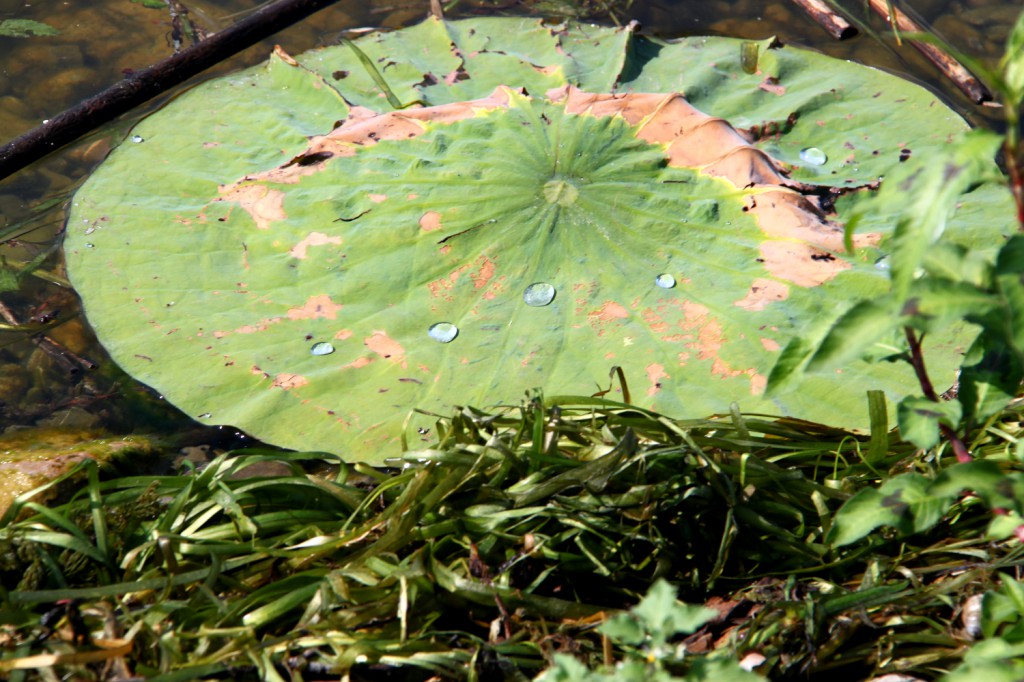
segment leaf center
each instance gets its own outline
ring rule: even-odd
[[[575,203],[579,195],[579,190],[571,183],[563,179],[553,179],[544,184],[542,191],[545,198],[549,203],[562,205],[568,207]]]

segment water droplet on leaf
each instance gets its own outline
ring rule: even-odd
[[[205,412],[197,416],[197,418],[202,419],[207,419],[213,416],[210,412]]]
[[[875,261],[874,267],[879,270],[887,271],[891,269],[891,266],[889,262],[889,258],[887,255],[883,255]]]
[[[526,304],[530,306],[537,307],[545,306],[551,303],[555,296],[556,290],[551,284],[544,282],[538,282],[530,285],[524,290],[523,299]]]
[[[428,335],[433,339],[442,343],[448,343],[455,339],[459,332],[458,328],[453,324],[448,322],[441,322],[433,325],[428,329]]]
[[[317,356],[329,355],[335,351],[334,346],[328,342],[317,342],[311,346],[310,351],[312,355]]]
[[[664,273],[658,275],[655,279],[655,284],[659,287],[669,289],[676,286],[676,279],[670,274]]]
[[[144,138],[142,136],[138,135],[133,135],[131,139],[132,142],[137,144],[140,143],[144,142]]]
[[[827,155],[820,149],[813,147],[809,147],[801,150],[799,156],[805,163],[816,166],[824,165],[828,159]]]

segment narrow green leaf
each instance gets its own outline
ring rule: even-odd
[[[242,622],[247,626],[256,628],[270,624],[284,615],[309,602],[321,585],[320,580],[289,590],[283,595],[245,614],[242,618]],[[294,582],[305,582],[305,577],[301,575],[295,575],[288,578]]]
[[[821,605],[823,613],[828,616],[833,616],[848,610],[860,610],[890,603],[911,593],[911,590],[906,590],[907,585],[905,581],[892,584],[880,585],[846,593],[824,599]]]
[[[889,437],[888,410],[884,391],[873,390],[867,392],[870,424],[870,439],[866,456],[866,460],[870,465],[885,458],[889,449]]]
[[[82,554],[102,564],[106,563],[107,557],[100,553],[95,546],[74,535],[50,531],[32,530],[23,532],[22,537],[26,540],[63,548]]]
[[[104,557],[104,561],[112,565],[113,559],[110,550],[110,545],[106,520],[106,511],[99,484],[98,467],[94,460],[88,459],[85,462],[91,516],[93,524],[93,529],[97,551]]]

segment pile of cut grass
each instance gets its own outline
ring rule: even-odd
[[[103,479],[86,464],[81,492],[63,504],[44,508],[24,495],[0,522],[0,584],[6,586],[0,618],[0,670],[11,679],[125,679],[132,675],[162,682],[194,679],[523,680],[540,674],[557,652],[570,653],[595,666],[620,660],[623,653],[595,629],[611,615],[636,603],[658,577],[677,586],[681,600],[714,606],[722,616],[686,639],[689,661],[757,652],[766,658],[755,672],[776,679],[806,675],[861,679],[883,672],[915,673],[930,679],[960,662],[970,642],[957,619],[965,599],[991,586],[997,571],[1021,564],[1020,543],[985,540],[989,512],[966,496],[930,529],[905,538],[886,528],[842,549],[825,542],[835,512],[853,493],[911,469],[934,475],[947,461],[944,451],[917,452],[890,434],[879,412],[872,434],[860,435],[805,422],[736,413],[709,420],[681,421],[599,398],[536,397],[517,407],[487,413],[468,408],[438,419],[431,447],[409,450],[389,471],[348,465],[333,455],[252,449],[221,454],[202,470],[187,469],[178,475]],[[976,436],[975,451],[1015,468],[1020,413],[1011,412]],[[286,468],[270,476],[260,473],[268,460]]]

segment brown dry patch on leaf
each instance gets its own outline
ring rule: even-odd
[[[269,229],[271,222],[288,218],[283,208],[284,194],[278,190],[272,189],[263,185],[243,184],[244,180],[237,183],[220,187],[219,192],[221,196],[213,201],[235,202],[250,215],[259,229]]]
[[[320,246],[330,244],[340,245],[342,242],[342,238],[338,236],[333,236],[318,232],[312,232],[303,239],[291,249],[289,250],[289,254],[293,257],[299,259],[306,259],[308,248],[312,246]]]
[[[773,77],[767,77],[757,86],[761,89],[774,95],[781,96],[786,93],[786,88],[778,83],[777,79]]]
[[[647,391],[647,396],[653,396],[661,390],[661,380],[670,378],[670,375],[665,372],[662,364],[652,363],[645,368],[648,380],[650,385]]]
[[[287,184],[298,183],[302,177],[321,171],[325,166],[324,162],[335,156],[342,157],[353,156],[358,148],[373,145],[383,140],[402,140],[415,137],[426,131],[426,122],[449,123],[476,116],[480,111],[508,107],[513,89],[500,85],[488,97],[430,107],[413,108],[383,113],[378,113],[364,107],[352,107],[344,123],[325,135],[311,137],[307,149],[281,166],[247,176],[222,190],[222,194],[246,183],[260,181]]]
[[[654,93],[635,93],[603,94],[589,93],[568,85],[546,91],[546,97],[553,102],[563,102],[567,114],[588,114],[599,117],[620,115],[629,125],[636,125],[653,111],[661,100],[665,100],[665,95]]]
[[[309,383],[308,379],[301,375],[285,373],[280,373],[275,378],[271,385],[272,387],[287,390],[303,386]]]
[[[272,324],[276,324],[282,320],[278,317],[264,319],[254,324],[243,325],[231,331],[216,330],[212,333],[213,337],[217,339],[223,338],[232,334],[248,334],[261,332],[266,330]]]
[[[368,358],[370,357],[360,357],[353,361],[339,368],[343,370],[348,369],[359,369],[366,366],[370,364],[374,361],[374,358]]]
[[[746,374],[750,379],[750,390],[752,395],[761,395],[766,385],[766,377],[757,373],[754,368],[744,369],[733,369],[730,365],[720,358],[719,354],[726,342],[725,334],[721,323],[711,315],[710,310],[705,306],[689,301],[674,299],[661,302],[656,311],[649,308],[642,312],[643,317],[653,329],[670,332],[660,337],[663,341],[671,343],[682,343],[688,350],[678,354],[679,365],[684,367],[695,353],[697,360],[711,360],[711,374],[721,378],[730,378]],[[665,320],[673,310],[676,321],[674,325]]]
[[[762,337],[760,341],[762,345],[766,350],[770,352],[774,352],[779,351],[781,347],[779,343],[773,339]]]
[[[394,363],[400,363],[405,367],[405,351],[402,345],[389,337],[385,331],[379,330],[375,330],[371,336],[364,339],[364,345],[369,349],[384,359],[388,359]]]
[[[281,184],[297,184],[302,177],[311,175],[322,170],[325,165],[321,162],[336,154],[329,152],[322,152],[323,157],[308,157],[303,154],[294,158],[287,163],[279,167],[247,175],[232,185],[238,187],[245,183],[260,182],[267,182]],[[311,163],[302,160],[307,159],[320,159]],[[347,155],[351,155],[355,152],[351,152]]]
[[[591,312],[588,317],[593,325],[599,326],[603,323],[618,319],[624,319],[628,317],[628,311],[620,304],[610,300],[603,303],[601,307]]]
[[[547,98],[564,104],[567,113],[600,116],[620,116],[628,123],[637,127],[637,138],[649,143],[665,146],[670,165],[697,169],[704,174],[726,179],[738,188],[751,190],[749,210],[767,236],[774,238],[801,240],[807,248],[779,245],[766,246],[772,257],[766,259],[766,268],[774,276],[800,286],[817,286],[851,266],[830,254],[844,252],[842,229],[828,220],[817,204],[817,199],[803,195],[808,188],[787,178],[786,171],[766,154],[753,146],[725,120],[705,114],[694,107],[680,94],[625,93],[619,94],[588,94],[569,85],[548,91]],[[780,300],[781,283],[767,289],[756,283],[747,297],[736,304],[746,309],[760,310],[772,300]],[[857,248],[878,244],[880,234],[856,235],[854,241]]]
[[[441,215],[439,212],[433,211],[428,211],[422,215],[419,221],[420,228],[427,232],[438,230],[442,228]]]
[[[768,240],[760,244],[760,252],[766,269],[775,276],[802,287],[818,286],[828,281],[844,270],[850,268],[850,264],[833,256],[829,252],[820,250],[809,244],[794,240]]]
[[[445,276],[431,282],[427,285],[431,296],[434,298],[440,298],[447,301],[453,301],[454,299],[450,292],[454,287],[460,275],[470,269],[471,265],[465,264],[457,268]]]
[[[470,274],[475,289],[480,289],[486,286],[494,276],[495,272],[495,262],[486,256],[482,256],[476,261],[481,265],[477,271]]]
[[[714,359],[715,363],[719,363],[718,354],[725,341],[724,333],[721,324],[710,315],[710,311],[706,306],[688,301],[678,302],[684,317],[679,326],[686,331],[696,331],[697,335],[696,340],[689,343],[688,347],[697,351],[697,356],[699,360]],[[712,373],[719,374],[727,370],[720,368],[718,372],[713,368]]]
[[[382,203],[388,199],[388,196],[385,194],[371,193],[367,195],[371,202],[379,204]]]
[[[771,188],[757,194],[750,210],[757,218],[761,229],[771,237],[784,238],[794,238],[833,252],[844,252],[843,231],[835,225],[825,220],[816,205],[796,191],[785,188]],[[877,233],[854,234],[854,247],[860,248],[878,245],[881,235]]]
[[[513,90],[500,85],[488,97],[430,107],[414,108],[378,114],[371,117],[351,116],[340,126],[326,135],[311,138],[310,145],[304,154],[311,155],[330,152],[338,155],[349,156],[355,153],[355,148],[372,145],[383,140],[403,140],[418,136],[426,130],[426,122],[451,123],[476,116],[480,111],[508,107]]]
[[[292,308],[288,310],[287,317],[292,320],[325,318],[328,319],[335,319],[337,314],[344,306],[334,303],[329,296],[324,294],[309,297],[303,306]]]
[[[746,296],[733,304],[738,307],[750,311],[759,311],[764,309],[771,303],[787,299],[789,295],[789,287],[783,283],[763,278],[759,278],[754,280]]]

